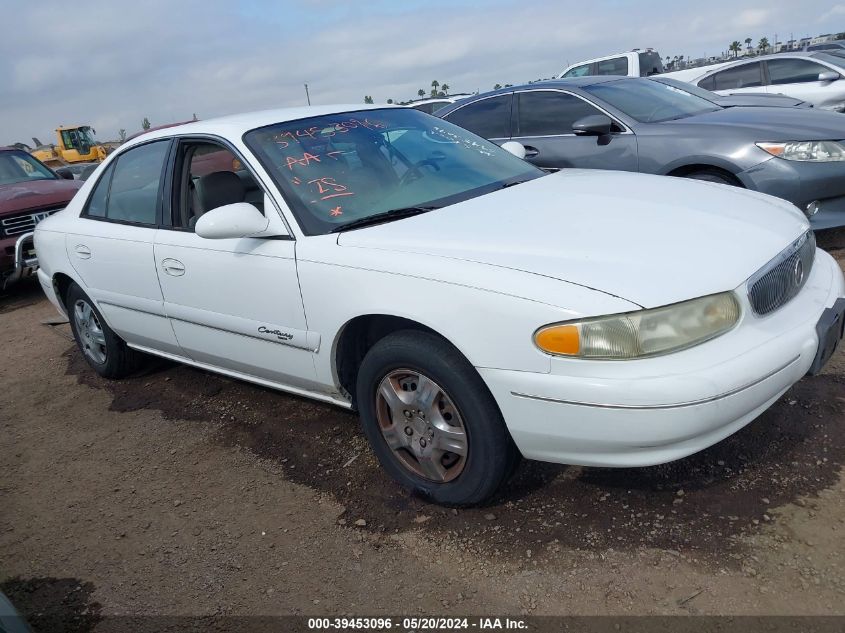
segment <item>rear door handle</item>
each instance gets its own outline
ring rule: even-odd
[[[185,274],[186,269],[183,263],[175,259],[169,258],[164,258],[161,263],[162,268],[165,273],[172,276],[181,276]]]
[[[539,155],[539,150],[534,147],[530,146],[525,146],[525,157],[527,158],[531,158],[535,157]]]
[[[74,249],[77,256],[82,259],[89,259],[92,254],[90,250],[87,246],[81,244],[77,244]]]

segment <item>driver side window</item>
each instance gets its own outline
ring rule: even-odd
[[[192,231],[198,219],[212,209],[239,202],[248,202],[263,212],[264,192],[236,155],[223,145],[210,141],[186,141],[181,143],[174,178],[174,197],[172,205],[172,223],[174,228]]]
[[[563,135],[573,135],[573,123],[586,116],[603,113],[582,99],[570,94],[553,91],[545,91],[540,90],[518,93],[518,129],[514,136],[521,137]]]

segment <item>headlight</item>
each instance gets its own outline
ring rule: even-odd
[[[774,156],[788,160],[807,162],[826,162],[845,161],[845,145],[835,141],[792,141],[779,143],[768,143],[762,142],[755,145]]]
[[[555,324],[540,328],[534,335],[535,344],[543,351],[554,355],[590,359],[621,360],[660,355],[691,347],[716,337],[730,330],[739,320],[740,308],[733,292],[725,292],[658,308]]]

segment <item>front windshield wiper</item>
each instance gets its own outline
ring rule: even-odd
[[[441,207],[433,206],[409,206],[390,210],[354,220],[343,225],[335,227],[328,232],[332,233],[336,233],[363,227],[387,222],[428,212]]]
[[[501,185],[500,189],[503,189],[511,187],[517,185],[522,184],[531,180],[533,180],[533,178],[529,178],[522,180],[518,180]]]

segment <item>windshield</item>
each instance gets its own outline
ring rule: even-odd
[[[815,58],[843,69],[845,69],[845,49],[841,50],[830,50],[823,53],[818,53],[814,55]]]
[[[675,88],[689,93],[712,102],[716,104],[715,100],[719,98],[719,95],[692,84],[675,79],[659,76],[655,76],[650,78],[652,80]]]
[[[36,180],[48,180],[56,179],[56,175],[44,165],[28,154],[22,151],[9,151],[0,152],[0,185],[4,185]]]
[[[722,109],[712,102],[690,93],[686,90],[648,79],[623,79],[621,80],[584,86],[583,89],[641,123],[654,123],[685,118]]]
[[[78,131],[80,138],[84,143],[90,146],[96,145],[96,139],[95,141],[93,130],[89,127],[79,127]]]
[[[306,234],[324,234],[349,223],[392,210],[425,207],[439,208],[478,196],[514,183],[543,176],[544,172],[486,140],[450,123],[410,108],[393,108],[321,116],[273,125],[248,132],[244,138],[282,191]]]

